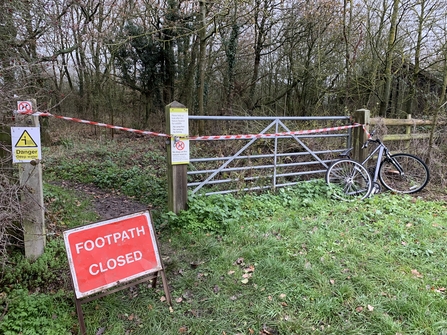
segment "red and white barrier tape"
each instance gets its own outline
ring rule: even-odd
[[[115,129],[130,132],[139,134],[143,135],[147,135],[163,137],[170,137],[172,136],[160,133],[159,133],[147,131],[139,130],[131,128],[116,126],[108,124],[91,121],[79,119],[77,118],[67,117],[55,115],[52,114],[47,112],[36,112],[32,113],[24,112],[18,112],[18,114],[30,114],[40,116],[49,116],[70,121],[72,121],[80,123],[93,125],[97,126],[104,127],[111,129]]]
[[[363,124],[361,125],[363,129],[366,134],[367,138],[370,139],[372,138],[372,136],[368,131],[365,124]]]
[[[369,135],[364,125],[356,123],[355,124],[343,126],[298,131],[269,134],[258,134],[236,135],[201,136],[193,136],[181,139],[198,140],[218,140],[241,139],[268,138],[272,138],[281,136],[302,135],[343,130],[362,126],[365,132]],[[75,122],[114,129],[145,135],[171,138],[172,135],[148,131],[139,130],[135,129],[91,121],[75,118],[55,115],[47,112],[23,112],[17,111],[17,114],[25,115],[48,116]]]

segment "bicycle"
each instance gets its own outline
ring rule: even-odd
[[[405,194],[409,194],[417,192],[423,189],[427,184],[429,180],[429,170],[425,163],[419,158],[410,154],[403,153],[391,154],[389,150],[379,138],[373,139],[375,131],[373,131],[368,137],[367,141],[362,145],[362,149],[367,148],[371,142],[377,145],[361,164],[350,157],[351,148],[339,155],[346,158],[335,161],[328,169],[325,177],[327,185],[334,190],[333,194],[336,198],[349,201],[356,200],[362,200],[374,194],[381,192],[381,186],[378,181],[388,190],[396,193]],[[367,168],[365,164],[377,154],[375,166]]]

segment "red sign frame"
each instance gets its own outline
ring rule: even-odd
[[[64,231],[64,237],[66,250],[74,285],[74,289],[77,299],[91,295],[151,273],[161,271],[163,268],[159,253],[158,247],[149,212],[145,211]]]

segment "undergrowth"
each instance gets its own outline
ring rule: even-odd
[[[3,300],[8,303],[6,306],[7,312],[0,324],[0,333],[6,335],[14,335],[18,334],[29,335],[50,335],[73,334],[72,329],[73,331],[78,327],[73,323],[72,308],[72,299],[68,298],[66,293],[62,291],[56,292],[50,295],[36,293],[30,294],[26,289],[18,289],[11,292],[6,298],[0,300],[0,304]]]
[[[0,278],[0,283],[6,292],[11,288],[24,287],[31,290],[39,289],[50,290],[55,287],[58,288],[60,284],[61,273],[65,272],[67,265],[67,261],[63,241],[61,240],[51,240],[46,244],[45,253],[35,261],[31,261],[25,258],[20,250],[15,250],[11,252],[11,256],[4,269],[3,274]]]
[[[123,139],[119,141],[112,141],[106,146],[91,140],[84,140],[82,144],[77,141],[69,141],[69,146],[63,145],[61,149],[47,148],[48,152],[44,166],[44,170],[47,180],[65,180],[83,183],[90,183],[104,189],[114,190],[154,207],[164,207],[167,201],[166,186],[166,169],[165,156],[153,147],[157,144],[150,140],[140,141],[132,140],[132,146],[128,146],[131,140]]]
[[[345,203],[332,200],[328,195],[326,185],[320,181],[304,183],[272,193],[244,195],[196,196],[191,197],[189,209],[176,215],[165,215],[166,227],[157,233],[173,305],[171,309],[166,304],[165,293],[161,283],[154,289],[149,285],[139,285],[83,305],[88,332],[110,334],[269,334],[441,334],[447,332],[447,325],[444,321],[444,312],[447,307],[446,288],[447,277],[444,259],[447,253],[447,226],[446,205],[441,202],[428,202],[408,196],[381,194],[361,202]],[[0,295],[3,318],[0,330],[6,334],[76,334],[78,329],[72,294],[66,286],[43,290],[59,271],[69,266],[63,258],[61,237],[56,234],[40,261],[32,265],[18,258]],[[47,195],[54,200],[48,205],[55,208],[68,199],[53,189]],[[65,217],[63,222],[71,222],[71,217]],[[79,202],[73,194],[72,202]]]
[[[8,261],[5,265],[0,276],[0,334],[11,335],[21,334],[36,335],[77,334],[78,327],[74,312],[73,299],[74,295],[71,290],[71,281],[66,253],[62,235],[62,230],[91,222],[96,218],[96,214],[89,211],[90,202],[86,199],[79,199],[76,194],[60,186],[44,183],[44,197],[46,209],[47,241],[44,254],[34,261],[27,259],[20,248],[10,248]]]
[[[206,196],[198,194],[190,194],[188,200],[188,209],[181,212],[177,215],[171,212],[164,215],[170,226],[182,228],[183,230],[195,232],[199,231],[217,233],[224,233],[233,224],[250,220],[258,220],[264,217],[273,215],[277,211],[283,208],[299,208],[314,205],[314,201],[322,195],[329,196],[330,192],[323,180],[321,180],[300,183],[296,186],[288,188],[282,188],[277,192],[268,192],[261,194],[243,194],[238,196],[218,194],[214,195]]]
[[[260,194],[220,195],[210,196],[190,195],[188,209],[177,214],[163,213],[164,225],[157,227],[157,234],[172,303],[171,309],[166,302],[166,293],[160,279],[156,288],[143,284],[120,291],[83,305],[88,334],[205,334],[210,335],[235,334],[446,334],[447,282],[445,259],[447,252],[447,214],[445,202],[427,201],[414,197],[382,193],[360,202],[345,203],[332,200],[324,181],[315,181]],[[45,183],[45,198],[51,235],[44,255],[35,262],[29,262],[19,253],[15,254],[2,280],[0,292],[0,334],[78,334],[77,320],[62,237],[62,230],[93,221],[89,208],[89,200],[54,184]],[[100,184],[104,187],[122,190],[129,184],[139,185],[139,172],[146,169],[131,150],[118,151],[84,147],[69,157],[51,156],[45,168],[51,182],[63,178]],[[150,169],[156,184],[165,177],[154,167]],[[90,156],[91,152],[97,154],[100,165]],[[161,162],[155,153],[151,159]]]

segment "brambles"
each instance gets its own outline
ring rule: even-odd
[[[0,174],[0,267],[2,270],[7,257],[7,248],[13,245],[18,245],[23,243],[23,240],[21,232],[21,224],[24,211],[26,206],[20,202],[20,193],[24,191],[19,184],[11,182],[4,174]]]

